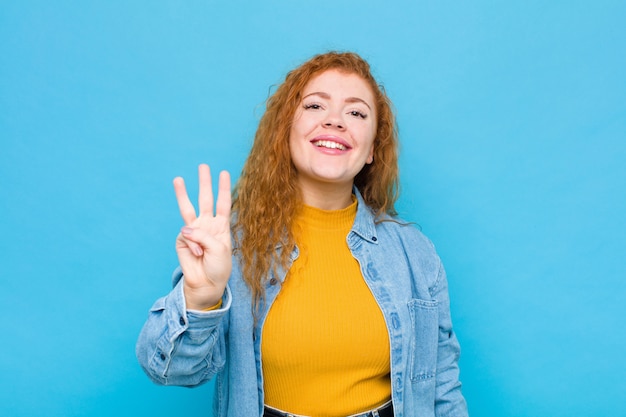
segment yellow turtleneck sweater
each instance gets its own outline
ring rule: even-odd
[[[295,227],[300,255],[292,266],[282,287],[266,318],[263,329],[261,347],[266,405],[297,414],[319,417],[345,416],[372,409],[388,401],[391,395],[390,373],[390,352],[388,334],[383,316],[361,273],[359,265],[347,246],[346,239],[356,216],[356,202],[342,210],[326,211],[304,206],[296,220]]]

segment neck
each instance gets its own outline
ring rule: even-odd
[[[301,186],[301,190],[303,201],[305,205],[323,210],[337,210],[345,208],[352,204],[352,184],[340,185],[330,183],[326,185],[319,185],[314,188]]]

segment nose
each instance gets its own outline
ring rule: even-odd
[[[336,116],[330,115],[323,121],[323,126],[327,128],[334,128],[341,130],[345,129],[345,125],[341,118]]]

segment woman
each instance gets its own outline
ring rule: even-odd
[[[467,416],[467,412],[458,377],[459,346],[451,325],[445,273],[431,243],[415,228],[395,218],[398,176],[396,125],[389,100],[373,78],[367,63],[355,53],[329,53],[318,55],[291,72],[269,100],[234,195],[232,220],[229,174],[222,171],[214,214],[210,172],[206,164],[199,167],[199,214],[189,200],[182,177],[173,181],[184,225],[175,244],[181,267],[174,273],[174,290],[154,304],[137,343],[137,356],[146,373],[158,384],[196,386],[217,375],[214,407],[216,416],[407,416]]]

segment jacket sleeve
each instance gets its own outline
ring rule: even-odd
[[[438,312],[439,324],[435,402],[435,415],[439,417],[464,417],[468,415],[466,402],[461,391],[458,362],[460,354],[460,346],[452,327],[447,279],[444,269],[440,262],[437,281],[431,290],[433,298],[438,301]]]
[[[184,278],[178,268],[174,275],[175,286],[168,295],[157,300],[150,310],[148,318],[141,331],[136,346],[136,354],[142,368],[154,383],[165,385],[196,386],[208,381],[223,368],[225,361],[225,335],[227,331],[228,315],[231,303],[231,292],[227,286],[222,302],[222,308],[206,312],[186,310],[182,283]]]

